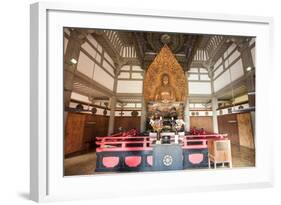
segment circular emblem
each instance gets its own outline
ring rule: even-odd
[[[165,155],[163,158],[163,162],[165,166],[170,166],[172,164],[173,160],[172,156],[170,155]]]

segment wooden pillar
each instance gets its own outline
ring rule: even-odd
[[[204,66],[208,71],[208,74],[211,80],[211,84],[212,102],[212,119],[213,131],[214,133],[218,133],[219,132],[218,125],[218,120],[217,113],[218,103],[217,98],[215,94],[214,83],[214,79],[212,69],[213,71],[214,62],[210,61],[209,61],[205,63]]]
[[[253,134],[252,132],[253,135],[253,139],[255,143],[255,113],[253,110],[251,113],[250,111],[251,119],[252,130]]]
[[[114,122],[115,116],[116,100],[116,96],[112,96],[110,102],[110,113],[109,124],[108,131],[108,135],[111,135],[114,131]]]
[[[141,114],[140,127],[140,131],[142,132],[146,131],[146,127],[147,111],[145,101],[144,96],[142,99],[142,107]]]
[[[212,99],[212,110],[213,126],[213,131],[214,133],[218,133],[219,132],[218,128],[218,124],[217,111],[218,105],[217,101],[217,97],[213,96]]]
[[[64,57],[64,107],[68,107],[70,102],[71,92],[72,92],[73,84],[74,74],[77,68],[77,63],[74,63],[70,60],[75,59],[78,63],[80,51],[81,46],[85,41],[87,35],[87,31],[82,29],[75,29],[71,31],[66,50]]]
[[[235,41],[238,47],[238,51],[240,52],[242,64],[244,72],[247,77],[246,81],[247,85],[249,102],[249,106],[251,107],[255,107],[255,76],[254,65],[251,50],[249,44],[249,39],[243,40],[239,39]]]
[[[116,76],[114,79],[113,91],[114,95],[111,97],[110,102],[110,114],[108,130],[108,135],[110,135],[114,132],[114,128],[115,112],[117,100],[116,96],[117,88],[117,84],[118,80]]]
[[[189,93],[188,89],[187,88],[186,99],[185,104],[184,113],[185,131],[189,132],[190,130],[190,108]],[[187,85],[188,83],[188,73],[186,70],[185,75],[185,76],[187,80]],[[187,87],[189,88],[188,84]]]
[[[246,80],[248,93],[248,99],[249,107],[253,108],[254,106],[255,108],[255,74],[254,65],[250,48],[249,47],[247,43],[247,47],[240,49],[241,53],[242,64],[245,72],[246,72],[247,78]],[[255,111],[252,111],[250,114],[251,123],[252,129],[251,128],[252,132],[253,141],[255,141]],[[247,70],[248,66],[249,67],[253,68],[251,70]]]
[[[251,50],[249,44],[249,40],[251,39],[246,39],[246,40],[238,42],[237,44],[238,46],[238,51],[240,52],[241,56],[242,64],[244,71],[245,75],[247,76],[246,81],[248,93],[248,99],[249,107],[253,108],[254,106],[255,108],[255,68],[252,56]],[[255,137],[255,111],[252,111],[250,115],[251,115],[251,119],[252,133],[254,139]]]
[[[184,120],[185,124],[184,128],[185,126],[185,131],[189,132],[190,130],[190,104],[188,96],[185,103],[184,116]]]
[[[238,47],[238,51],[240,52],[243,68],[245,72],[248,70],[245,70],[249,67],[254,68],[254,67],[251,51],[249,46],[249,42],[247,41],[244,41],[237,43]]]
[[[248,92],[248,95],[249,107],[255,107],[255,76],[254,71],[250,71],[248,74],[247,80],[246,80]]]
[[[84,43],[86,38],[87,34],[86,30],[80,29],[75,29],[70,32],[70,35],[64,56],[64,108],[70,107],[69,106],[73,85],[74,74],[77,68],[77,64],[70,61],[75,58],[76,62],[78,62],[79,58],[81,45]],[[68,112],[64,111],[64,125],[65,123],[66,125]]]
[[[146,127],[147,113],[146,101],[145,100],[143,95],[142,100],[142,107],[141,114],[140,127],[140,131],[142,132],[146,131]],[[145,77],[146,71],[144,69],[143,76],[143,80]],[[143,84],[143,89],[142,89],[144,93],[144,82]]]

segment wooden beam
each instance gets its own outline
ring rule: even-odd
[[[73,99],[71,99],[71,103],[72,102],[85,105],[90,105],[90,106],[103,109],[109,110],[111,109],[105,106],[102,106],[94,104],[81,101]]]
[[[79,83],[86,85],[84,86],[89,86],[89,87],[94,89],[105,94],[106,96],[111,97],[114,95],[113,91],[112,91],[109,89],[100,84],[95,81],[91,79],[85,75],[79,72],[75,72],[75,74],[74,81],[81,82]]]

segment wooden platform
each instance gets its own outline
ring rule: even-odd
[[[101,173],[95,172],[96,160],[96,156],[95,152],[88,152],[90,153],[80,155],[78,156],[68,158],[64,160],[65,170],[64,176],[82,175],[103,174]],[[255,151],[252,149],[247,148],[242,146],[232,145],[232,152],[233,168],[242,167],[251,167],[255,166]],[[217,168],[220,168],[219,164]]]

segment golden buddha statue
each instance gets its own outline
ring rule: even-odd
[[[165,74],[164,73],[161,79],[161,85],[156,88],[154,100],[156,101],[160,101],[164,103],[172,102],[176,101],[176,97],[175,90],[169,83],[169,75]]]

